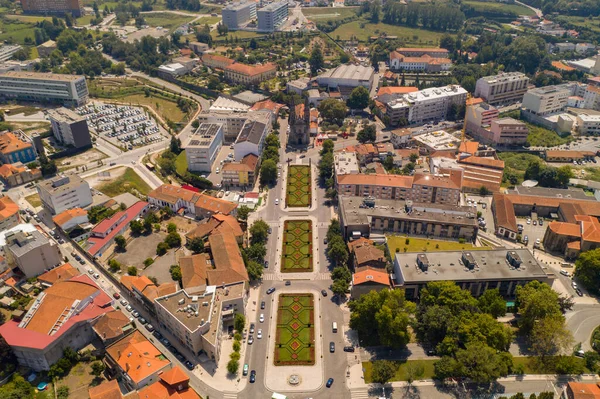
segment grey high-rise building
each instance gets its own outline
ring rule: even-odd
[[[258,31],[263,32],[274,32],[285,22],[288,16],[288,2],[280,2],[272,3],[262,8],[257,11],[258,23]]]
[[[224,25],[230,30],[238,30],[246,24],[257,17],[256,3],[252,1],[245,2],[241,2],[228,5],[222,9],[222,20]]]
[[[54,109],[48,111],[48,116],[52,125],[53,134],[58,141],[66,145],[71,145],[77,148],[91,147],[92,143],[90,133],[86,119],[73,111],[64,107],[62,108]]]

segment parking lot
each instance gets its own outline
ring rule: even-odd
[[[131,150],[135,147],[140,147],[165,140],[161,127],[148,115],[141,108],[122,105],[96,103],[89,104],[75,109],[79,115],[85,116],[91,129],[116,145]]]
[[[528,218],[517,217],[517,224],[523,226],[523,230],[521,234],[523,242],[524,244],[527,236],[528,242],[527,246],[531,249],[534,248],[535,243],[539,238],[540,242],[540,248],[544,247],[543,246],[543,240],[544,236],[547,226],[550,221],[542,219],[542,225],[540,225],[539,220],[536,215],[535,219],[534,217]],[[527,222],[529,219],[529,225]]]

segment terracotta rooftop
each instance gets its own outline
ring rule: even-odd
[[[219,213],[225,214],[229,214],[238,206],[235,203],[200,193],[199,198],[194,204],[196,208],[199,208],[214,214]]]
[[[460,159],[458,159],[458,163],[463,163],[482,166],[497,169],[504,169],[505,165],[504,161],[497,159],[489,157],[483,157],[472,156]]]
[[[420,48],[416,47],[414,48],[397,48],[396,51],[401,53],[406,52],[417,52],[415,51],[422,52],[431,52],[442,53],[446,53],[450,52],[446,49],[442,48]]]
[[[360,238],[356,240],[350,241],[347,243],[349,250],[352,254],[355,248],[365,245],[369,245],[373,246],[374,245],[374,241],[364,237],[360,237]]]
[[[567,393],[569,390],[573,393],[573,397],[567,394],[570,399],[600,399],[600,388],[596,384],[592,383],[568,382]]]
[[[367,283],[375,283],[383,285],[390,286],[390,279],[389,274],[385,271],[368,267],[367,267],[353,274],[353,278],[352,285],[359,285]]]
[[[19,206],[8,196],[2,196],[0,199],[0,222],[11,217],[18,214],[19,210]]]
[[[250,109],[250,111],[268,110],[273,112],[276,116],[278,114],[280,109],[284,106],[269,99],[266,100],[257,102]]]
[[[581,237],[581,230],[579,225],[573,223],[569,223],[553,221],[548,224],[548,228],[555,233],[560,235],[564,235],[574,237]]]
[[[221,55],[215,54],[206,53],[202,55],[202,60],[213,60],[219,62],[230,64],[233,64],[235,61],[227,57]]]
[[[376,247],[372,245],[364,245],[354,248],[354,252],[358,268],[359,267],[364,264],[372,261],[385,262],[385,255],[383,251]]]
[[[25,166],[18,166],[11,164],[5,164],[0,166],[0,175],[3,179],[7,179],[11,176],[17,174],[25,172],[28,168]],[[31,171],[33,172],[38,169],[32,169]]]
[[[582,240],[586,242],[594,242],[596,243],[600,242],[600,223],[598,218],[585,215],[578,218],[581,224]]]
[[[478,151],[479,146],[479,142],[473,141],[462,141],[459,146],[459,150],[457,151],[467,153],[473,155]]]
[[[189,256],[179,257],[179,264],[181,271],[182,281],[182,287],[187,290],[189,288],[207,285],[207,277],[208,279],[207,271],[212,268],[209,256],[204,253]]]
[[[189,378],[185,372],[176,366],[170,370],[160,375],[160,379],[166,384],[171,386],[183,383],[184,382],[188,382]]]
[[[122,399],[123,397],[119,387],[118,381],[115,379],[103,383],[94,387],[89,388],[88,393],[89,399]]]
[[[252,76],[259,75],[268,72],[272,71],[276,71],[276,65],[272,63],[267,63],[260,65],[248,65],[239,63],[235,63],[229,65],[224,68],[225,71],[229,71],[245,75]]]
[[[564,150],[546,150],[546,158],[564,157],[565,158],[575,158],[594,157],[595,153],[591,151],[584,151]]]
[[[386,94],[405,94],[414,92],[418,91],[418,87],[402,86],[388,86],[384,87],[381,87],[378,91],[376,96],[380,96]]]
[[[112,339],[120,336],[124,334],[123,328],[131,323],[128,317],[120,311],[114,310],[106,313],[97,320],[93,327],[95,333],[104,340]]]
[[[156,286],[147,276],[132,276],[126,275],[121,277],[121,283],[131,291],[135,287],[138,292],[139,292],[151,301],[158,297],[164,296],[177,291],[177,283],[164,283],[158,286]]]
[[[125,371],[133,382],[137,384],[150,376],[166,367],[170,366],[171,362],[149,341],[137,330],[106,348],[106,352],[115,362],[119,364],[120,368]]]
[[[178,200],[193,203],[195,207],[214,213],[221,212],[219,213],[229,214],[238,206],[234,203],[204,194],[195,192],[184,188],[168,184],[163,184],[149,193],[148,196],[154,198],[167,202],[171,204],[176,204]]]
[[[396,187],[411,188],[413,183],[413,176],[392,175],[370,174],[349,174],[347,175],[342,175],[338,176],[338,185],[364,185],[381,186]]]
[[[463,183],[462,185],[463,176],[462,171],[453,169],[449,171],[449,175],[437,175],[418,173],[415,174],[414,177],[413,185],[419,185],[436,187],[462,190]]]
[[[237,242],[233,233],[229,232],[217,231],[210,235],[208,239],[215,269],[208,271],[208,279],[210,284],[229,284],[249,280],[247,271]]]
[[[73,208],[64,211],[53,217],[53,222],[58,226],[62,226],[69,221],[74,218],[82,216],[87,216],[87,211],[81,208]]]
[[[11,132],[6,132],[1,134],[0,135],[0,152],[4,154],[9,154],[14,152],[23,150],[27,148],[32,148],[32,145],[21,140],[17,136]],[[9,73],[8,71],[5,75]]]
[[[69,263],[64,264],[55,268],[37,277],[40,282],[45,282],[51,285],[53,285],[58,282],[68,280],[75,276],[80,275],[79,271]]]
[[[202,399],[194,390],[188,386],[189,378],[177,365],[170,370],[160,375],[160,380],[142,389],[138,393],[138,399]]]

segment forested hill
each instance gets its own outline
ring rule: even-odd
[[[555,12],[564,15],[591,16],[596,16],[600,15],[600,0],[520,0],[524,3],[540,9],[542,10],[544,14],[549,14]]]

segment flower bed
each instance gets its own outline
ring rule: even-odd
[[[304,365],[314,365],[315,361],[314,305],[314,296],[311,294],[280,294],[277,313],[277,322],[274,361],[275,366]]]

